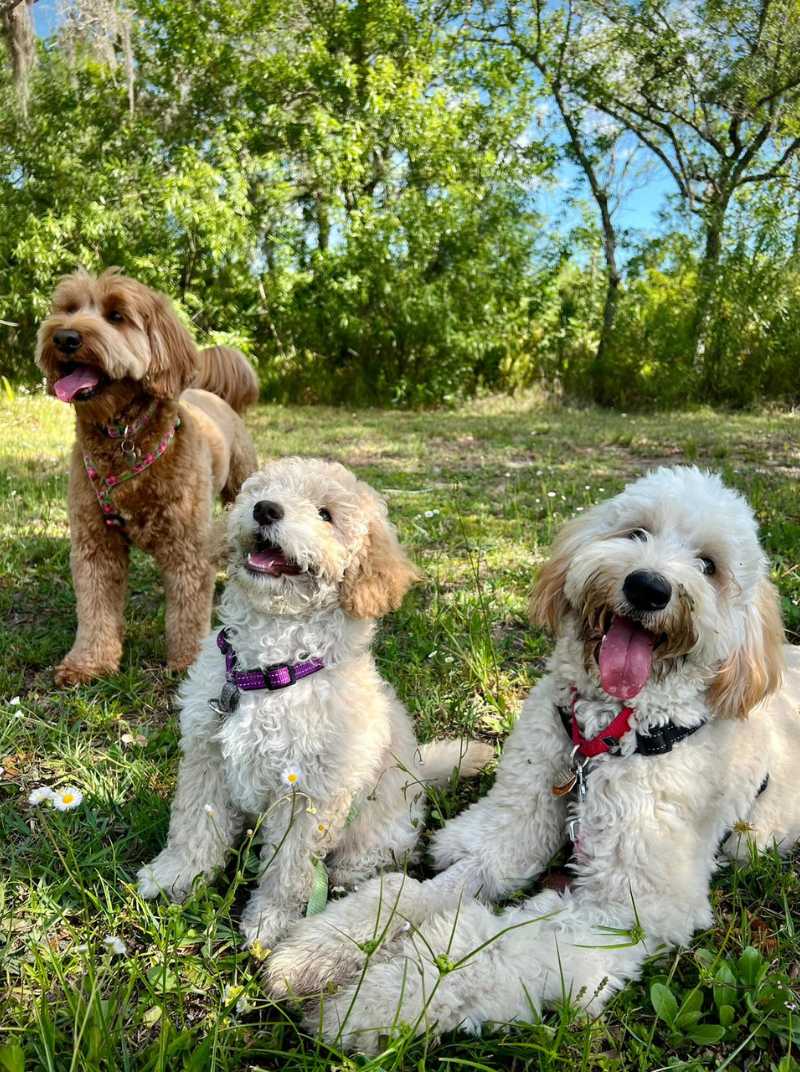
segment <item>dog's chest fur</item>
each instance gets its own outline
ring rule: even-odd
[[[278,797],[291,791],[285,775],[291,770],[298,774],[297,788],[314,801],[324,801],[342,791],[357,792],[377,777],[390,748],[390,731],[386,692],[368,651],[353,649],[333,627],[328,635],[334,643],[320,646],[320,636],[301,629],[288,640],[286,633],[274,638],[264,629],[235,640],[240,669],[250,669],[276,662],[295,662],[311,653],[324,659],[326,668],[282,690],[242,692],[236,712],[223,716],[212,713],[207,700],[218,697],[225,680],[225,662],[212,635],[207,642],[184,692],[182,727],[184,735],[201,735],[218,747],[222,755],[225,780],[234,805],[247,813],[261,813]]]
[[[290,770],[298,773],[298,788],[314,800],[326,799],[336,787],[332,782],[333,773],[347,770],[348,756],[356,741],[356,730],[347,708],[330,683],[306,680],[291,688],[295,695],[262,693],[244,694],[236,712],[226,717],[216,737],[223,756],[225,777],[234,803],[246,812],[260,812],[276,797],[289,791],[286,775]]]

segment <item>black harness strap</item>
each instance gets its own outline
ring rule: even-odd
[[[695,733],[707,723],[704,722],[690,727],[681,727],[671,723],[656,728],[649,734],[636,733],[637,745],[634,754],[640,754],[646,756],[664,755],[670,752],[675,744]],[[559,706],[557,709],[566,733],[572,741],[572,715],[570,711]],[[609,754],[620,754],[612,749]]]

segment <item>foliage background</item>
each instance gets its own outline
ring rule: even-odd
[[[0,373],[31,381],[35,330],[57,277],[81,264],[93,270],[114,264],[175,296],[199,339],[238,343],[258,361],[266,396],[271,399],[411,405],[448,402],[486,390],[512,391],[530,385],[627,407],[705,400],[742,406],[766,397],[794,400],[798,393],[800,183],[800,57],[798,0],[629,4],[610,0],[561,3],[459,0],[60,0],[53,31],[43,38],[30,33],[33,0],[0,0],[0,20],[9,59],[0,68]]]

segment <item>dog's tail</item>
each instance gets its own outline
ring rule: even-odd
[[[420,780],[427,784],[445,786],[455,770],[460,778],[476,776],[494,756],[494,748],[485,742],[460,740],[438,740],[420,746],[419,753]]]
[[[236,349],[224,346],[213,346],[200,350],[199,355],[199,369],[192,386],[215,394],[224,400],[238,413],[257,401],[259,396],[259,382],[255,371],[242,353]]]

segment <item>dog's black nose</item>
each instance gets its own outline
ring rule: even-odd
[[[663,609],[670,601],[672,590],[669,581],[661,574],[647,570],[638,570],[629,574],[626,578],[623,585],[623,594],[634,609],[642,611],[653,611]]]
[[[266,500],[256,502],[253,508],[253,516],[255,521],[261,526],[268,526],[284,517],[284,512],[283,508],[278,502]]]
[[[54,332],[52,337],[55,345],[58,349],[64,353],[72,353],[76,351],[80,348],[82,341],[82,336],[78,331],[66,329],[59,329]]]

